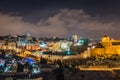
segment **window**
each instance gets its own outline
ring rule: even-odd
[[[120,45],[120,42],[112,42],[112,45]]]

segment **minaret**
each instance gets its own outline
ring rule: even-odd
[[[32,40],[32,37],[29,32],[26,37],[26,40]]]
[[[74,34],[73,37],[74,43],[77,43],[78,39],[78,38],[77,34]]]

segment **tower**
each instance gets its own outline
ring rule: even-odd
[[[74,33],[73,38],[74,43],[77,43],[78,39],[78,37],[76,33],[75,35]]]

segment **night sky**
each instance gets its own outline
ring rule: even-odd
[[[61,37],[69,37],[76,33],[78,35],[82,37],[86,37],[91,38],[96,37],[98,38],[105,34],[106,34],[113,38],[120,39],[120,0],[0,0],[0,35],[9,35],[7,34],[16,35],[21,35],[29,33],[33,36],[40,37],[50,37],[54,36]]]

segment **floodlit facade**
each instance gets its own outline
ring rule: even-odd
[[[23,58],[30,58],[37,61],[40,61],[40,55],[38,58],[38,56],[33,54],[32,52],[28,51],[22,51],[19,53],[15,55],[22,57]]]
[[[16,50],[16,43],[14,42],[4,41],[0,41],[0,49],[9,50]]]
[[[103,36],[101,42],[97,43],[95,46],[94,45],[92,49],[91,47],[91,56],[93,56],[97,58],[99,57],[108,58],[106,57],[120,56],[120,40],[112,40],[107,36]]]

